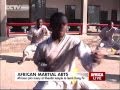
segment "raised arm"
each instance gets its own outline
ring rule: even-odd
[[[94,63],[100,64],[100,60],[101,60],[99,57],[99,56],[98,52],[92,52],[90,48],[89,49],[88,45],[84,44],[82,41],[77,45],[76,50],[76,54],[81,61],[82,64],[84,68],[88,71],[93,71],[93,64],[94,66],[93,62]]]
[[[47,65],[46,62],[43,51],[40,46],[41,46],[40,43],[37,47],[37,48],[33,57],[34,62],[38,67],[39,72],[40,71],[44,71]]]
[[[40,62],[41,59],[40,54],[40,50],[38,45],[37,48],[33,57],[34,63],[38,66]]]
[[[120,35],[120,29],[116,28],[115,29],[115,33],[119,33]]]
[[[31,28],[27,34],[27,36],[28,40],[32,41],[33,33],[33,28]]]
[[[48,37],[51,33],[45,25],[46,36],[47,35]]]
[[[81,59],[82,66],[88,71],[92,71],[92,65],[93,61],[91,55],[91,51],[89,47],[81,41],[77,46],[76,49],[76,54],[78,57],[80,61]]]

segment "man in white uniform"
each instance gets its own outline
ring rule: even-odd
[[[31,44],[27,46],[23,52],[23,59],[19,61],[18,60],[18,64],[20,64],[24,61],[25,61],[26,58],[32,59],[35,51],[37,47],[38,44],[46,39],[47,39],[50,34],[50,33],[46,26],[44,24],[43,26],[43,21],[41,18],[37,19],[36,24],[36,26],[32,27],[28,33],[28,37],[27,35],[29,41],[30,39],[31,43]]]
[[[100,64],[101,60],[100,59],[100,54],[96,52],[97,53],[93,54],[92,53],[89,47],[85,44],[79,39],[78,39],[73,36],[74,37],[65,34],[68,27],[67,25],[68,23],[66,16],[62,13],[58,13],[60,12],[53,14],[50,19],[50,25],[52,34],[51,37],[39,44],[34,55],[34,63],[39,67],[37,68],[41,71],[54,72],[70,72],[74,71],[76,64],[74,61],[75,57],[78,57],[82,64],[84,68],[88,71],[92,71],[93,69],[93,63],[95,63]],[[76,82],[77,84],[78,85],[74,87],[74,86],[72,83],[72,81],[66,82],[68,81],[59,82],[55,81],[51,82],[42,82],[42,81],[38,83],[34,89],[73,89],[73,87],[77,89],[98,89],[98,87],[94,84],[90,82],[89,83],[87,79],[83,79],[81,75],[81,80]]]

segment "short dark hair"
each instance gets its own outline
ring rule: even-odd
[[[64,16],[66,15],[60,12],[57,12],[53,14],[50,18],[50,28],[53,29],[57,28],[58,26],[60,28],[62,24],[67,24],[68,23],[67,18],[68,17]]]
[[[42,18],[37,18],[36,22],[39,23],[39,19],[40,20],[44,21],[43,20]]]
[[[110,25],[115,22],[111,21],[108,21],[108,25]]]
[[[39,30],[40,27],[39,26],[40,22],[38,21],[42,20],[43,22],[43,19],[42,18],[38,18],[36,21],[36,25]]]

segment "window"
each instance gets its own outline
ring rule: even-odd
[[[108,19],[108,11],[100,11],[100,22],[102,23],[106,23]]]
[[[90,5],[88,7],[88,23],[100,23],[100,17],[99,19],[100,13],[100,6]]]
[[[111,20],[113,21],[117,21],[117,10],[112,10],[111,15]]]
[[[45,18],[45,14],[46,4],[46,0],[31,0],[31,12],[30,10],[31,17],[31,21],[36,21],[37,18],[43,18],[44,19]]]
[[[68,18],[69,21],[74,20],[75,20],[75,12],[76,6],[74,5],[65,5],[65,13]]]
[[[50,19],[50,17],[53,13],[58,12],[58,8],[46,8],[46,19]]]

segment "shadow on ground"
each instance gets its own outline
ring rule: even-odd
[[[8,37],[2,37],[1,35],[0,39],[0,43],[1,42],[11,39]]]
[[[118,74],[105,74],[105,78],[107,79],[104,79],[108,82],[109,82],[118,83],[116,84],[120,83],[120,75]],[[83,73],[85,74],[80,74],[86,77],[88,77],[88,73]]]
[[[111,60],[115,60],[120,61],[120,56],[105,56],[105,59]]]
[[[112,74],[106,74],[106,80],[110,82],[116,83],[120,83],[120,75]]]
[[[0,57],[2,58],[0,60],[6,60],[6,62],[11,63],[15,63],[20,60],[22,59],[22,57],[14,56],[2,55]]]
[[[98,32],[94,32],[88,31],[87,35],[92,36],[98,36],[100,34]]]
[[[120,83],[120,75],[110,74],[106,74],[106,81],[113,82],[114,83],[118,83],[116,84]],[[36,90],[43,87],[45,83],[45,81],[41,82],[38,82],[34,88],[32,89],[35,90]],[[87,72],[85,75],[86,77]]]

